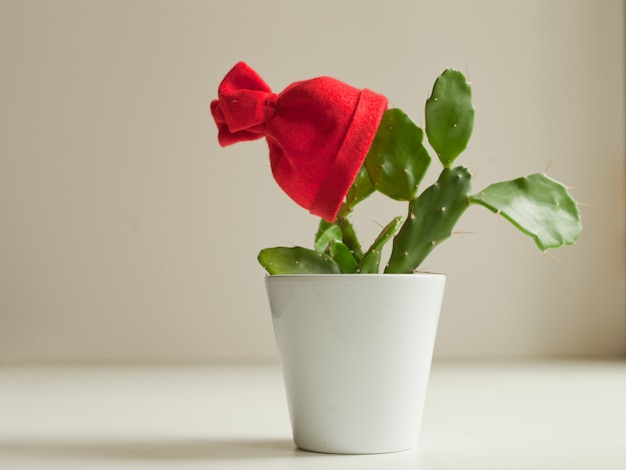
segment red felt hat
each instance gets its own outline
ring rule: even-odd
[[[272,173],[279,186],[298,204],[330,222],[334,221],[349,189],[355,179],[371,145],[387,105],[386,97],[366,89],[360,90],[330,77],[320,77],[291,84],[281,94],[274,94],[260,76],[245,63],[239,62],[225,77],[219,86],[218,99],[211,102],[211,111],[219,130],[218,138],[220,145],[225,146],[241,141],[253,140],[265,137],[268,143]]]

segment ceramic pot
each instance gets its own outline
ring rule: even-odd
[[[418,440],[440,310],[445,286],[445,275],[419,273],[402,275],[279,275],[266,277],[266,284],[285,385],[294,441],[300,449],[328,453],[359,454],[395,452],[415,448]]]

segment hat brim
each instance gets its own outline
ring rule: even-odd
[[[330,222],[334,222],[349,190],[357,176],[370,148],[388,104],[387,98],[367,89],[363,89],[343,141],[331,166],[327,175],[314,198],[310,208],[310,212]]]

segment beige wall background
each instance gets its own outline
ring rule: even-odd
[[[575,247],[553,251],[558,260],[539,252],[532,241],[484,209],[474,206],[457,227],[471,233],[454,237],[435,251],[423,269],[449,274],[436,351],[439,357],[507,356],[618,356],[626,353],[624,146],[624,2],[615,0],[355,1],[31,1],[0,1],[0,361],[46,360],[260,358],[276,356],[263,282],[264,273],[255,260],[262,247],[289,244],[310,245],[317,221],[283,195],[271,178],[265,144],[261,141],[220,149],[208,107],[224,74],[240,59],[249,62],[277,92],[297,80],[326,74],[382,93],[422,124],[423,104],[437,75],[450,66],[470,72],[477,111],[475,134],[462,162],[474,170],[476,190],[493,182],[545,170],[574,188],[575,197],[583,203],[584,233]],[[404,213],[404,207],[378,197],[363,204],[355,221],[367,242],[390,217]]]

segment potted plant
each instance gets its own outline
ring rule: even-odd
[[[433,249],[450,237],[457,221],[470,206],[481,206],[506,218],[524,234],[531,236],[541,251],[575,243],[582,229],[578,207],[565,186],[542,173],[497,183],[474,193],[469,169],[455,164],[457,157],[465,150],[475,125],[471,87],[462,71],[447,69],[437,78],[425,107],[425,130],[420,129],[400,108],[387,109],[387,98],[369,90],[359,90],[327,76],[295,83],[277,95],[250,67],[240,61],[225,77],[210,108],[218,127],[220,145],[266,137],[275,180],[293,200],[321,219],[311,247],[278,247],[263,249],[257,258],[268,274],[266,282],[284,378],[295,444],[306,450],[336,453],[378,453],[405,450],[416,446],[445,282],[445,275],[419,272],[420,265]],[[394,216],[370,244],[363,246],[350,219],[356,205],[375,192],[407,203],[407,214]],[[438,180],[422,190],[421,183],[432,160],[426,140],[442,167]],[[382,263],[383,247],[390,242],[388,259]]]

